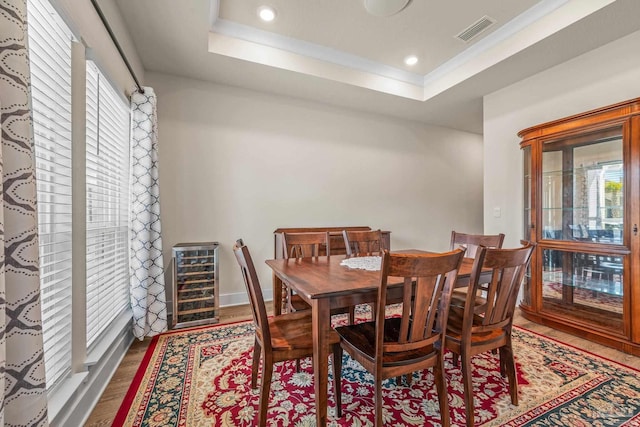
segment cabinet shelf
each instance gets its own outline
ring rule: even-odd
[[[196,298],[184,299],[180,300],[179,304],[184,304],[198,302],[206,301],[209,302],[213,302],[214,298],[212,294],[211,296],[200,297]]]
[[[214,283],[214,278],[209,278],[211,279],[191,280],[184,281],[178,282],[178,284],[179,288],[183,286],[186,286],[195,284],[210,283]]]
[[[213,269],[209,271],[205,271],[189,272],[177,273],[177,277],[189,277],[205,275],[210,275],[214,273]]]
[[[177,266],[179,268],[198,268],[213,267],[214,263],[212,262],[210,263],[184,263]]]
[[[622,162],[612,162],[614,163],[599,164],[588,167],[581,167],[570,170],[561,170],[545,171],[541,174],[543,178],[568,177],[578,174],[582,174],[587,171],[595,170],[604,166],[622,165]]]
[[[202,307],[200,308],[187,310],[183,310],[181,311],[181,315],[185,316],[186,315],[190,315],[202,313],[209,313],[213,314],[215,309],[212,307]],[[211,318],[213,317],[208,317]]]
[[[563,207],[560,206],[556,207],[544,207],[540,208],[544,211],[556,211],[560,210],[571,211],[587,211],[591,208],[589,206],[585,206]],[[601,206],[595,209],[599,210],[620,209],[624,209],[624,205],[608,205],[606,206]],[[604,220],[613,220],[616,218],[604,218]]]
[[[199,325],[218,322],[219,297],[217,241],[209,243],[192,243],[180,244],[173,247],[173,313],[172,324],[174,328]]]
[[[213,259],[216,257],[213,255],[194,255],[192,256],[186,256],[181,259],[186,260],[198,260],[209,259]]]
[[[579,290],[592,292],[594,296],[603,295],[622,298],[623,296],[622,285],[619,281],[611,280],[607,280],[600,278],[591,278],[587,279],[573,275],[563,274],[563,278],[561,282],[554,282],[551,284],[556,284],[563,288],[570,288],[575,290]],[[600,270],[594,269],[584,269],[584,274],[601,276],[605,273]],[[549,285],[547,282],[545,285]]]

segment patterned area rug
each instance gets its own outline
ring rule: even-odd
[[[514,343],[519,375],[519,406],[511,406],[506,380],[499,375],[497,355],[488,354],[473,358],[476,425],[487,426],[640,426],[640,372],[522,329],[514,328]],[[253,426],[260,395],[250,389],[251,361],[254,331],[250,321],[164,333],[153,340],[114,422],[114,426]],[[295,362],[280,363],[274,369],[267,426],[315,426],[313,379],[311,359],[303,360],[301,372],[296,373]],[[385,426],[423,426],[440,425],[437,397],[431,371],[414,373],[412,385],[396,385],[395,380],[386,381],[383,393]],[[329,382],[329,426],[371,426],[373,418],[373,378],[345,353],[342,382],[343,416],[336,420],[332,386]],[[451,357],[447,354],[446,367],[452,425],[465,425],[460,369],[452,365]]]
[[[596,291],[578,287],[573,289],[573,304],[596,308],[602,310],[608,311],[619,314],[621,318],[623,311],[623,299],[622,295],[617,295],[610,293]],[[546,282],[542,288],[543,299],[551,299],[558,303],[562,303],[562,283],[556,282]]]

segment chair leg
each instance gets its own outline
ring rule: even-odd
[[[448,391],[444,374],[444,367],[443,358],[438,358],[434,371],[435,383],[438,396],[441,418],[441,423],[443,427],[447,427],[450,426],[450,416],[448,404]]]
[[[375,414],[374,427],[383,427],[383,410],[382,387],[382,380],[376,377],[375,381],[374,402],[375,410]]]
[[[453,366],[458,367],[459,365],[459,355],[457,353],[453,352],[452,353],[452,362]]]
[[[257,387],[257,383],[258,371],[260,363],[261,348],[260,344],[256,338],[254,341],[254,347],[252,363],[252,367],[251,388],[254,389]]]
[[[470,427],[474,426],[474,402],[473,395],[472,372],[471,362],[470,357],[463,351],[461,355],[462,361],[462,371],[464,391],[464,398],[466,421],[466,426]]]
[[[412,373],[411,373],[404,375],[400,375],[396,377],[396,382],[397,386],[401,386],[406,383],[407,386],[411,386],[412,382]]]
[[[336,414],[337,418],[342,418],[341,397],[341,379],[342,357],[343,352],[342,348],[339,344],[335,344],[333,348],[333,377],[334,395],[336,407]]]
[[[259,401],[258,422],[258,427],[265,427],[266,425],[267,413],[270,396],[270,388],[273,370],[273,360],[270,356],[265,354],[263,358],[262,383],[261,384]]]
[[[282,297],[282,301],[280,302],[282,309],[281,307],[281,312],[284,313],[288,312],[290,309],[290,288],[283,283],[282,285],[282,289],[281,293]]]
[[[500,374],[503,378],[507,376],[506,357],[504,348],[500,348],[499,351],[499,362]]]
[[[514,358],[511,343],[508,344],[500,348],[501,358],[504,362],[507,377],[508,377],[510,395],[512,404],[518,406],[518,392],[517,377]]]
[[[350,306],[348,310],[348,319],[349,325],[353,325],[355,322],[355,306]]]
[[[287,287],[285,292],[284,290],[284,295],[286,295],[286,300],[284,304],[286,308],[286,312],[289,313],[295,312],[295,308],[293,307],[292,298],[292,293],[291,289]]]

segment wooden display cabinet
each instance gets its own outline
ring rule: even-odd
[[[520,307],[527,318],[640,356],[640,237],[637,232],[640,218],[640,98],[525,129],[520,132],[524,163],[524,238],[537,244],[524,287],[524,298]]]
[[[201,325],[218,322],[219,298],[218,259],[218,242],[206,242],[204,243],[181,243],[172,247],[172,254],[174,278],[173,283],[173,309],[172,326],[176,328]]]

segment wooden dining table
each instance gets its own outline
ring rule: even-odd
[[[277,259],[267,260],[266,264],[273,270],[274,276],[273,286],[275,290],[281,288],[283,282],[305,300],[312,308],[313,360],[314,382],[317,426],[323,426],[327,424],[328,384],[328,358],[330,352],[327,343],[328,334],[331,329],[331,309],[349,307],[359,304],[376,301],[381,272],[350,268],[340,264],[347,257],[341,254],[327,257]],[[465,258],[458,273],[456,287],[468,286],[473,263],[473,259]],[[390,286],[388,295],[389,301],[401,299],[402,286],[399,282],[397,286]],[[425,253],[414,249],[392,252],[413,253]]]

